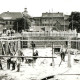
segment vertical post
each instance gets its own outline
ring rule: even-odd
[[[30,44],[29,37],[26,38],[28,38],[27,45],[28,49],[30,46]]]
[[[40,18],[39,20],[39,28],[40,26]]]
[[[21,49],[20,40],[19,38],[18,41],[18,50]]]
[[[53,8],[52,10],[52,28],[53,26]]]
[[[5,55],[6,53],[6,40],[5,42]]]
[[[34,55],[34,51],[35,45],[33,41],[32,40],[31,44],[33,52]]]
[[[77,37],[76,39],[76,50],[77,48]]]
[[[71,59],[70,50],[69,50],[71,47],[71,42],[69,37],[68,46],[68,67],[71,67]]]
[[[33,41],[31,42],[33,53],[33,57],[34,55],[34,51],[35,45]],[[32,66],[34,62],[34,58],[32,64]]]
[[[52,44],[52,67],[54,64],[54,57],[53,59],[54,52],[53,41]]]
[[[22,42],[22,47],[21,47],[23,50],[23,35],[22,37],[22,41],[21,44]]]
[[[65,18],[64,20],[64,32],[65,30]]]
[[[73,14],[72,16],[72,31],[73,29]]]
[[[34,46],[33,48],[33,55],[34,53]]]
[[[18,31],[18,21],[17,23],[17,33]]]
[[[77,38],[78,40],[78,34],[76,34],[76,49],[78,49],[78,43]]]
[[[49,29],[50,27],[50,9],[49,12],[49,19],[48,17],[49,21]]]
[[[25,15],[24,17],[24,32],[25,30]]]
[[[46,47],[46,42],[45,44],[45,49]]]

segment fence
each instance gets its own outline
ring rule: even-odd
[[[67,37],[76,37],[77,35],[77,33],[75,32],[67,32],[69,31],[65,32],[67,31],[62,32],[64,31],[60,32],[54,32],[56,31],[52,32],[47,32],[43,31],[45,32],[22,32],[22,34],[25,38],[25,36],[28,37],[36,37],[34,36],[38,37],[41,36],[42,37],[47,36],[56,37],[54,36]]]

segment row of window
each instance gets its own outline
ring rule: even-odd
[[[5,21],[5,24],[8,25],[13,25],[13,21]]]
[[[46,19],[35,19],[35,21],[54,21],[52,20],[57,21],[64,21],[64,18],[50,18]]]
[[[54,24],[38,24],[35,26],[54,26]]]

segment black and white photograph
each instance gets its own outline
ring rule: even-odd
[[[0,80],[80,80],[80,0],[0,0]]]

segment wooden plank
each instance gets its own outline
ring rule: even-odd
[[[36,41],[34,42],[38,41],[37,42],[41,41],[45,42],[44,41],[50,42],[61,41],[70,41],[67,39],[68,40],[64,39],[66,40],[19,40],[22,41]],[[72,42],[80,42],[80,40],[69,40]]]
[[[80,74],[57,74],[60,75],[80,75]]]
[[[44,41],[47,41],[47,42],[54,42],[54,41],[69,41],[68,39],[64,39],[64,40],[27,40],[27,39],[26,40],[20,40],[20,41],[37,41],[38,43],[39,41],[43,41],[44,42]],[[4,37],[5,39],[2,38],[0,37],[0,41],[18,41],[18,40],[14,40],[12,39],[12,40],[8,40],[7,37]],[[80,40],[69,40],[73,42],[80,42]],[[6,40],[5,39],[6,39]]]
[[[39,56],[10,56],[4,55],[0,55],[0,57],[13,57],[18,58],[22,57],[29,58],[58,58],[56,57],[51,57]]]

